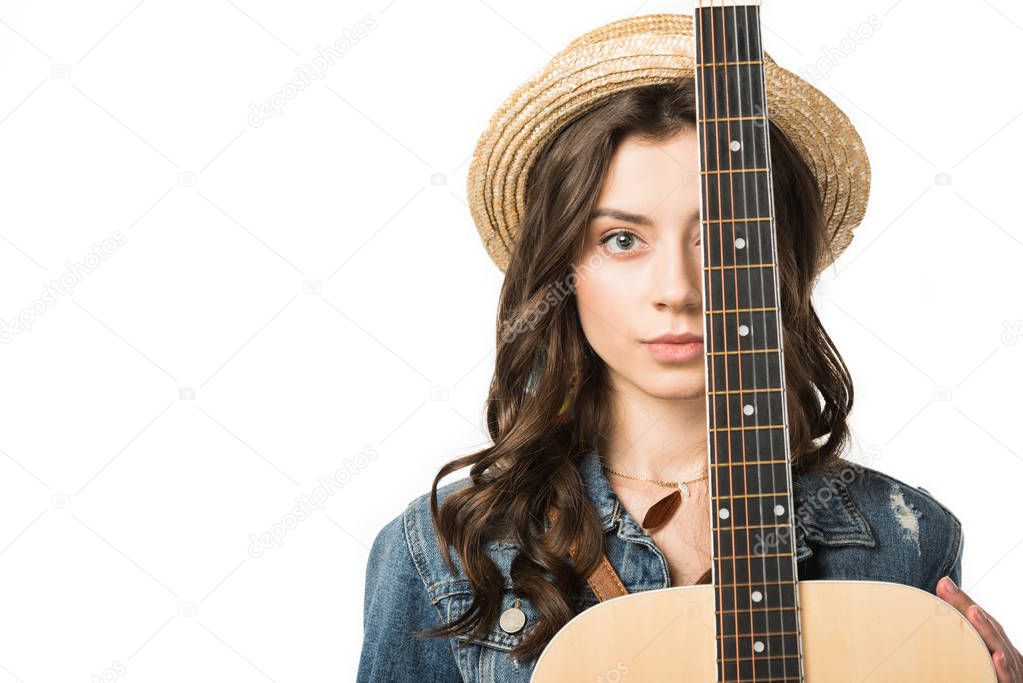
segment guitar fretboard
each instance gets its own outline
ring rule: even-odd
[[[759,4],[734,0],[724,5],[715,2],[697,7],[694,18],[704,273],[705,340],[714,581],[716,601],[717,654],[719,681],[802,681],[802,658],[793,523],[779,289]]]

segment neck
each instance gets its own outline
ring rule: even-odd
[[[599,449],[603,463],[612,469],[640,478],[673,481],[689,481],[707,473],[707,438],[706,399],[702,389],[681,397],[662,398],[650,395],[629,383],[620,383],[627,385],[617,387],[612,392],[612,433],[602,438]]]

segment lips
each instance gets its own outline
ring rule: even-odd
[[[690,333],[665,333],[655,338],[644,340],[644,343],[675,344],[684,344],[703,341],[702,336]]]
[[[692,336],[684,337],[676,334],[674,338],[689,339],[682,342],[666,342],[658,340],[643,343],[655,359],[662,362],[675,363],[681,363],[691,361],[702,356],[704,351],[702,339]]]

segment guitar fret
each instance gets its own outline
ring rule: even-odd
[[[723,355],[749,353],[777,353],[782,350],[778,348],[754,349],[743,349],[719,351],[710,351],[706,352],[706,355]]]
[[[706,312],[709,314],[735,313],[742,312],[751,312],[758,311],[762,312],[769,311],[775,311],[780,310],[776,307],[761,307],[759,308],[739,308],[731,309],[709,310]]]
[[[732,530],[764,529],[769,528],[781,528],[790,526],[786,523],[778,523],[776,524],[765,524],[745,525],[730,527],[722,527],[714,526],[711,530],[715,532],[720,532]]]
[[[713,467],[729,467],[750,466],[781,463],[787,463],[789,460],[781,459],[773,459],[769,460],[749,460],[741,462],[727,463],[713,463]]]
[[[709,170],[701,171],[701,174],[706,175],[710,175],[738,173],[763,172],[768,172],[769,168],[741,168],[739,169],[731,169]]]
[[[717,609],[715,613],[718,614],[740,614],[744,615],[748,613],[762,613],[772,611],[796,611],[796,605],[778,605],[774,606],[752,607],[748,609],[735,609],[733,610]]]
[[[782,557],[789,557],[793,554],[789,552],[790,553],[774,553],[758,555],[715,555],[723,561],[728,560],[756,560],[765,558]]]
[[[729,662],[747,661],[770,660],[795,660],[799,658],[799,654],[796,652],[786,654],[768,655],[760,654],[742,657],[722,657],[721,660]],[[798,680],[800,679],[791,677],[784,679],[780,679],[776,676],[769,676],[767,681],[788,680]]]
[[[800,634],[800,631],[773,631],[768,635],[772,636],[796,635]],[[720,635],[719,638],[751,638],[751,634],[726,634],[724,635]]]
[[[740,494],[736,494],[725,496],[712,496],[717,501],[723,501],[741,498],[757,498],[771,496],[786,496],[787,492],[783,491],[781,492],[772,492]]]
[[[753,606],[748,609],[744,608],[728,609],[715,609],[714,614],[729,614],[734,617],[745,616],[745,614],[762,614],[769,611],[796,611],[796,605],[792,604],[780,604],[761,607],[757,606]],[[781,631],[771,631],[770,634],[781,633]],[[748,633],[739,635],[752,635]]]
[[[773,387],[767,387],[763,388],[755,388],[741,389],[717,391],[713,390],[708,393],[715,395],[740,394],[745,393],[766,392],[770,391],[775,392],[781,392],[784,390],[779,387],[771,388]]]
[[[777,266],[773,263],[755,263],[753,264],[744,264],[722,265],[709,265],[704,267],[704,270],[733,269],[742,268],[772,268]],[[749,309],[753,311],[757,309]]]
[[[715,584],[717,589],[734,588],[748,588],[768,586],[795,585],[796,581],[781,579],[772,581],[768,580],[753,582],[718,583]]]
[[[714,432],[735,431],[749,431],[759,429],[780,429],[785,427],[787,425],[764,424],[766,425],[729,427],[711,427],[710,431]]]
[[[739,121],[748,120],[767,121],[767,116],[739,116],[735,117],[711,117],[697,120],[701,123],[718,122],[725,121]]]
[[[706,68],[718,66],[734,66],[745,65],[762,64],[763,62],[759,60],[740,60],[742,61],[720,62],[715,62],[697,63],[697,66],[701,68]]]
[[[747,222],[752,222],[769,221],[773,220],[773,217],[768,216],[766,217],[758,217],[736,218],[706,219],[701,222],[708,223]]]

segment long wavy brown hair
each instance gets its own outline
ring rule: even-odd
[[[487,426],[494,445],[444,464],[431,488],[431,509],[444,559],[454,569],[447,545],[457,552],[474,594],[469,608],[450,623],[419,635],[479,637],[492,628],[501,611],[504,577],[486,551],[488,543],[499,538],[514,542],[518,550],[510,568],[515,594],[535,606],[541,616],[510,655],[521,661],[535,659],[557,631],[578,612],[577,596],[602,557],[604,536],[595,507],[589,502],[577,464],[582,454],[610,432],[610,386],[606,365],[590,348],[582,330],[571,283],[590,217],[616,147],[627,134],[659,142],[696,125],[695,88],[692,78],[671,83],[641,86],[612,95],[568,124],[540,153],[527,178],[525,211],[500,294],[495,368],[486,405]],[[835,464],[848,439],[847,417],[854,401],[850,373],[812,307],[811,294],[823,250],[829,249],[818,186],[801,156],[782,131],[771,122],[769,142],[773,174],[790,444],[794,471],[809,471]],[[469,485],[453,491],[438,508],[437,488],[442,478],[469,465]],[[579,377],[571,421],[551,421],[559,412],[573,376]],[[541,368],[536,386],[524,391],[534,366]],[[546,532],[547,508],[557,509],[557,522]],[[568,550],[573,541],[577,544],[574,564]]]

